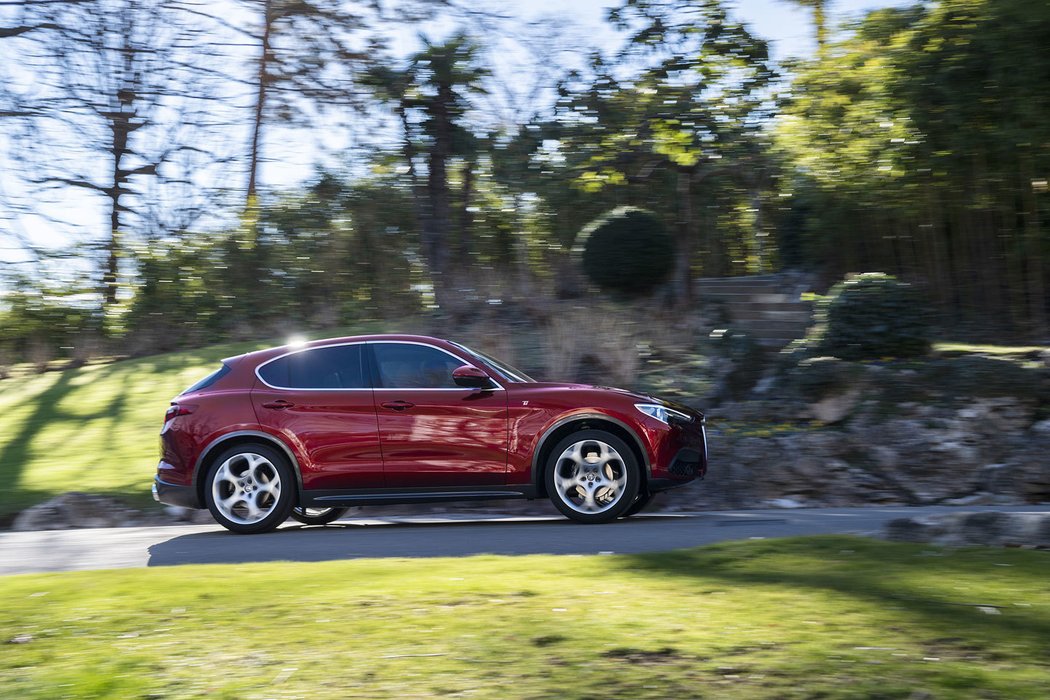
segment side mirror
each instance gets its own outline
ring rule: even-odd
[[[452,373],[452,377],[457,386],[480,389],[489,388],[493,387],[493,382],[484,371],[476,367],[469,365],[463,365],[456,368]]]

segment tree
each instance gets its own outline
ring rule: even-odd
[[[422,251],[431,275],[438,305],[447,308],[450,299],[446,293],[451,271],[451,250],[455,247],[452,193],[449,172],[450,161],[457,156],[464,160],[463,213],[468,209],[476,148],[475,139],[466,122],[471,96],[485,92],[484,82],[490,72],[479,62],[479,47],[462,31],[439,43],[431,43],[424,39],[424,48],[412,56],[407,66],[400,71],[381,64],[370,72],[369,83],[379,97],[391,105],[400,122],[402,133],[402,155],[406,164],[410,186],[415,199]],[[460,235],[464,237],[469,229],[462,217]],[[461,236],[459,249],[470,247]],[[425,182],[419,172],[425,166]]]
[[[929,283],[933,297],[955,322],[979,319],[985,328],[1045,334],[1048,305],[1048,202],[1045,173],[1050,172],[1050,127],[1043,116],[1050,108],[1050,97],[1044,87],[1050,79],[1050,59],[1039,47],[1050,41],[1050,7],[1017,0],[944,0],[933,5],[873,12],[860,21],[824,60],[801,68],[777,129],[777,145],[787,167],[783,186],[803,216],[810,258],[819,258],[825,271],[835,275],[875,268]]]
[[[818,56],[822,56],[825,50],[827,43],[827,11],[831,3],[830,0],[788,0],[793,4],[803,8],[812,10]]]
[[[673,282],[673,297],[685,304],[692,296],[692,275],[700,227],[694,205],[698,187],[715,178],[759,172],[759,157],[763,151],[761,125],[772,107],[767,90],[773,75],[765,42],[753,36],[744,25],[732,19],[718,0],[633,0],[610,12],[610,21],[629,33],[629,42],[615,66],[596,56],[594,78],[579,89],[564,89],[557,117],[562,128],[559,136],[565,153],[582,154],[576,162],[578,185],[590,191],[644,183],[643,193],[660,200],[650,207],[675,222],[677,259]],[[633,75],[624,82],[615,75],[633,69]],[[642,206],[650,202],[628,201]]]
[[[115,304],[129,229],[144,230],[154,223],[147,195],[148,189],[178,179],[173,160],[188,151],[198,151],[188,128],[185,77],[180,75],[176,57],[180,42],[187,40],[189,32],[179,21],[172,6],[163,0],[94,0],[90,2],[36,2],[23,4],[20,26],[33,28],[17,36],[16,60],[10,64],[7,85],[13,85],[19,120],[32,126],[32,138],[12,140],[18,145],[7,157],[20,163],[24,181],[35,188],[34,195],[59,199],[76,190],[105,201],[106,214],[105,234],[91,242],[91,247],[101,252],[100,290],[104,307]],[[31,84],[24,80],[25,70],[35,77]]]

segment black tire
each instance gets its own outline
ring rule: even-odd
[[[629,508],[625,511],[621,517],[629,517],[639,513],[640,512],[649,505],[653,498],[653,494],[649,493],[641,493],[636,498]]]
[[[547,493],[555,507],[565,516],[579,523],[596,524],[608,522],[620,517],[632,506],[641,486],[641,471],[634,453],[624,441],[615,435],[602,430],[584,430],[570,434],[556,444],[545,465],[544,477]],[[582,459],[562,458],[564,453],[578,443],[584,443],[581,447]],[[603,443],[616,454],[603,463],[597,451]],[[590,501],[583,500],[590,488]],[[608,503],[601,502],[603,497],[612,497]],[[599,509],[588,512],[589,504]],[[581,470],[591,470],[585,476],[581,476]],[[587,461],[593,457],[598,457],[596,462]],[[581,485],[572,486],[573,480]],[[581,499],[584,503],[577,503],[575,499]]]
[[[288,518],[295,500],[297,485],[294,473],[286,457],[276,449],[262,444],[242,444],[226,450],[215,459],[208,471],[204,491],[205,502],[214,519],[226,529],[239,534],[254,534],[272,531]],[[253,506],[259,513],[250,512]]]
[[[333,522],[343,517],[349,510],[349,508],[340,508],[336,507],[328,508],[304,508],[300,506],[295,506],[291,512],[291,518],[305,525],[325,525]]]

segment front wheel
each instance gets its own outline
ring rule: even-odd
[[[349,508],[304,508],[300,506],[296,506],[291,513],[291,518],[306,525],[325,525],[333,522],[343,517],[349,510]]]
[[[262,445],[248,444],[234,447],[221,454],[209,470],[204,494],[207,507],[217,522],[234,533],[251,534],[271,531],[287,519],[292,506],[295,490],[295,478],[286,458],[272,448]]]
[[[600,430],[585,430],[570,434],[554,447],[545,469],[545,486],[554,506],[567,517],[578,522],[594,524],[608,522],[624,515],[630,508],[639,492],[641,476],[639,465],[633,452],[625,442],[613,434]]]

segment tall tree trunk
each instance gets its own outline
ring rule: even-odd
[[[431,106],[430,118],[434,120],[434,138],[428,161],[427,195],[430,217],[429,226],[424,231],[423,246],[433,281],[435,297],[439,306],[446,309],[450,299],[444,292],[448,284],[449,233],[451,225],[451,206],[447,170],[448,161],[452,151],[453,126],[449,108],[454,99],[451,85],[440,85]]]
[[[124,158],[130,153],[129,142],[131,133],[143,125],[134,123],[136,90],[134,85],[122,84],[114,96],[113,111],[106,114],[111,133],[111,147],[112,169],[111,186],[106,192],[109,202],[109,239],[107,243],[107,259],[103,275],[103,308],[116,304],[119,282],[119,264],[122,228],[121,214],[125,210],[120,200],[126,190],[131,173],[124,168]],[[125,80],[134,76],[136,49],[131,43],[132,26],[130,18],[125,18],[123,48],[123,73]],[[145,172],[146,168],[138,168],[139,172]]]
[[[475,163],[473,157],[469,157],[464,161],[460,202],[459,231],[457,237],[454,265],[461,270],[469,269],[473,253],[473,215],[471,211],[474,189],[474,171]]]
[[[257,194],[257,184],[262,134],[269,77],[269,63],[271,58],[270,41],[271,30],[273,22],[273,14],[271,10],[271,0],[263,0],[264,21],[257,75],[257,92],[253,115],[253,123],[250,150],[249,177],[247,187],[246,200],[248,209],[255,206]]]
[[[813,0],[813,6],[814,24],[815,26],[818,58],[822,58],[825,52],[827,41],[827,20],[826,16],[827,4],[827,0]]]

